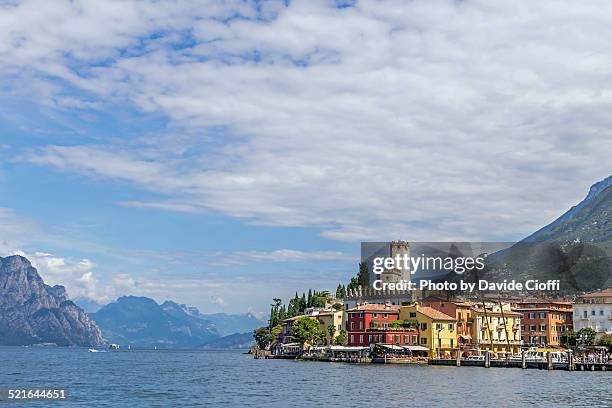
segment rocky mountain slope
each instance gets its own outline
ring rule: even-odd
[[[612,176],[593,185],[585,199],[570,209],[556,220],[507,249],[493,254],[487,258],[487,269],[479,274],[474,273],[462,275],[450,274],[445,278],[454,281],[461,279],[472,282],[482,278],[494,283],[512,279],[519,281],[534,279],[542,281],[559,278],[562,291],[568,294],[605,288],[612,285]]]
[[[211,323],[205,320],[189,315],[176,303],[168,301],[159,306],[152,298],[129,296],[123,296],[94,313],[91,316],[101,328],[104,335],[110,342],[137,347],[180,348],[186,348],[197,347],[211,340],[221,337],[219,333]]]
[[[100,330],[84,311],[67,298],[65,287],[57,285],[53,287],[46,285],[36,270],[26,258],[19,256],[11,256],[4,258],[0,258],[0,345],[28,345],[44,343],[54,343],[61,346],[99,346],[104,343]]]

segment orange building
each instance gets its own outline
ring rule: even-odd
[[[521,329],[523,344],[527,346],[561,346],[561,338],[564,333],[573,329],[573,305],[568,302],[539,299],[533,299],[531,300],[526,300],[513,304],[513,310],[522,314]]]

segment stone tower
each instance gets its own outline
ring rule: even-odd
[[[405,280],[409,282],[411,278],[411,274],[409,269],[403,269],[393,268],[395,269],[386,270],[378,276],[374,275],[374,279],[380,279],[384,283],[397,283]],[[410,244],[405,241],[392,241],[390,244],[390,257],[394,258],[398,255],[402,257],[405,255],[409,258],[410,256]]]

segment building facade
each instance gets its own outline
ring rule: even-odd
[[[400,310],[400,318],[404,321],[415,321],[418,323],[419,341],[419,345],[429,348],[428,356],[435,358],[451,358],[457,349],[457,333],[456,318],[427,306],[416,305],[402,306]]]
[[[326,337],[327,344],[332,344],[334,339],[339,335],[342,330],[345,330],[345,312],[342,310],[337,311],[335,310],[331,310],[327,311],[322,311],[315,317],[319,322],[320,326]],[[329,328],[333,326],[333,330]]]
[[[562,335],[573,329],[573,307],[571,303],[560,301],[534,299],[522,301],[512,305],[513,311],[521,313],[522,317],[521,322],[521,336],[524,346],[548,346],[557,347],[562,345]]]
[[[489,350],[498,355],[519,354],[522,345],[521,328],[521,313],[512,311],[509,303],[487,303],[483,305],[479,304],[471,308],[474,321],[472,335],[474,341],[474,345],[477,350]]]
[[[418,333],[415,329],[404,326],[399,322],[399,307],[391,305],[369,304],[363,304],[351,309],[347,312],[347,321],[346,325],[348,333],[348,346],[369,346],[373,344],[393,344],[408,345],[417,344],[418,340]]]
[[[608,334],[612,333],[612,287],[601,291],[593,292],[581,296],[574,305],[574,330],[578,331],[583,328],[589,328],[593,329],[599,334],[607,333]]]
[[[471,308],[475,306],[475,302],[463,301],[456,301],[446,300],[440,297],[434,296],[430,296],[422,300],[422,305],[430,307],[456,319],[456,330],[457,346],[461,349],[467,350],[468,349],[474,348],[474,344],[472,335],[474,322]]]

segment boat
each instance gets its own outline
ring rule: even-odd
[[[525,361],[530,362],[547,362],[547,353],[551,353],[553,362],[567,362],[567,350],[563,349],[550,348],[540,347],[531,347],[525,351]],[[511,361],[522,361],[522,354],[511,356]]]

